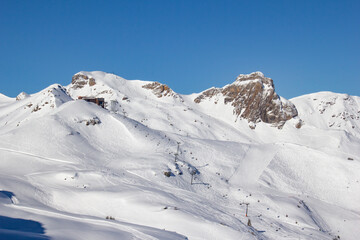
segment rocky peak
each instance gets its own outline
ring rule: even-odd
[[[274,88],[273,80],[264,76],[264,74],[260,72],[255,72],[253,73],[244,75],[244,74],[239,75],[233,83],[222,88],[212,88],[202,93],[196,98],[194,99],[195,103],[200,103],[206,99],[216,98],[217,99],[224,98],[224,104],[230,104],[234,107],[233,112],[236,118],[245,119],[254,126],[254,124],[261,121],[263,122],[272,124],[277,127],[281,128],[287,120],[297,116],[297,111],[294,105],[289,101],[277,95]]]
[[[82,88],[86,85],[92,86],[96,84],[96,83],[95,79],[86,75],[81,73],[76,73],[72,78],[72,84],[74,89]]]

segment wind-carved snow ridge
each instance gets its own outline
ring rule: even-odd
[[[4,114],[0,120],[0,125],[2,122],[5,126],[8,125],[13,125],[17,126],[17,127],[31,119],[41,117],[45,115],[50,114],[54,112],[61,106],[65,103],[74,100],[67,94],[67,90],[62,86],[58,84],[54,84],[37,93],[30,95],[22,92],[16,97],[16,101],[11,104],[3,104],[4,108],[2,114]]]
[[[270,123],[278,128],[282,128],[286,121],[297,116],[297,111],[295,106],[289,101],[277,95],[274,88],[273,80],[264,76],[264,74],[260,72],[252,72],[254,73],[244,75],[243,73],[237,77],[235,82],[222,88],[212,88],[201,93],[198,97],[194,99],[195,102],[200,104],[203,100],[211,98],[217,99],[222,95],[224,104],[230,104],[234,107],[233,111],[234,115],[240,119],[246,119],[250,123],[250,127],[255,128],[255,124],[259,122]],[[213,103],[218,104],[218,100]]]
[[[38,110],[42,109],[41,108],[41,107],[45,108],[47,104],[51,108],[56,108],[69,101],[73,100],[67,93],[66,89],[62,86],[58,84],[54,84],[41,92],[40,93],[39,95],[43,94],[43,98],[37,105]]]
[[[62,86],[58,84],[54,84],[36,94],[23,98],[22,99],[18,98],[20,102],[25,101],[23,102],[27,101],[27,105],[26,106],[31,109],[31,112],[37,112],[43,109],[52,109],[60,107],[63,104],[69,101],[70,101],[74,100],[67,94],[66,89]]]

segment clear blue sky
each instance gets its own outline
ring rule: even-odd
[[[332,0],[241,1],[221,0],[217,1],[207,0],[172,0],[160,1],[156,0],[78,1],[62,1],[58,0],[32,1],[0,0],[0,93],[14,97],[20,92],[34,93],[54,83],[65,85],[70,83],[72,75],[83,70],[88,71],[99,70],[114,73],[127,79],[137,79],[157,81],[167,84],[177,92],[185,94],[202,91],[213,86],[220,87],[234,81],[238,74],[262,71],[265,75],[274,79],[276,90],[281,96],[288,98],[319,91],[330,91],[360,95],[360,1]]]

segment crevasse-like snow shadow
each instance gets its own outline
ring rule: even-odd
[[[0,193],[0,198],[9,198],[10,199],[15,196],[12,192],[1,190]]]
[[[16,218],[12,218],[5,216],[0,216],[0,239],[15,240],[29,239],[34,240],[50,240],[50,237],[45,235],[45,229],[40,222],[35,222],[37,221]]]
[[[8,203],[17,204],[18,202],[17,198],[14,196],[16,195],[11,192],[2,190],[0,192],[0,203]]]
[[[0,192],[0,197],[2,197],[1,195],[5,195],[3,197],[7,197],[11,199],[11,198],[15,196],[12,192],[1,190]]]
[[[13,240],[21,240],[25,239],[36,240],[48,240],[51,238],[45,235],[45,229],[41,223],[36,221],[17,218],[13,218],[6,216],[0,216],[0,239]],[[0,203],[5,204],[17,204],[17,200],[15,195],[13,192],[1,190],[0,193]]]

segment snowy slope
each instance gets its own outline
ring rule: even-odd
[[[335,129],[342,130],[354,134],[358,134],[360,126],[360,97],[354,96],[350,96],[346,94],[338,94],[330,92],[318,92],[320,93],[306,95],[292,99],[301,113],[301,118],[309,124],[317,128],[324,129]]]
[[[249,128],[249,120],[236,118],[232,105],[224,103],[222,94],[216,96],[218,103],[205,99],[199,104],[193,100],[202,94],[184,95],[177,94],[164,84],[135,80],[129,81],[115,75],[102,72],[80,72],[74,76],[71,84],[65,87],[55,84],[40,92],[15,100],[0,94],[0,236],[25,236],[35,239],[238,239],[332,239],[340,235],[341,239],[358,239],[360,219],[360,178],[359,97],[330,93],[316,93],[289,100],[297,107],[297,116],[285,122],[281,129],[257,120],[255,129]],[[104,97],[107,104],[105,109],[83,100],[77,100],[79,96]],[[14,222],[17,227],[11,228],[4,222]],[[249,214],[245,216],[246,203],[249,203]]]

